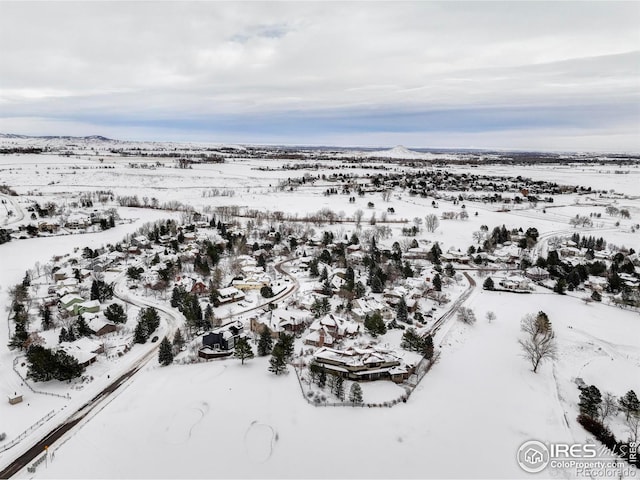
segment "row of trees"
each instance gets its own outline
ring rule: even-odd
[[[134,343],[144,344],[155,330],[159,327],[160,321],[159,315],[156,309],[152,307],[149,307],[145,309],[141,309],[138,315],[137,324],[134,331]]]
[[[27,377],[37,381],[46,381],[53,380],[68,381],[81,375],[84,371],[84,367],[81,366],[76,359],[62,350],[53,351],[39,345],[31,345],[27,351],[28,370]]]
[[[594,385],[580,385],[579,405],[580,413],[576,419],[585,429],[591,433],[610,450],[624,458],[631,464],[640,467],[640,459],[637,455],[637,444],[640,425],[640,402],[632,389],[619,399],[609,393],[602,395],[599,389]],[[628,438],[627,442],[619,442],[606,424],[607,419],[615,416],[621,412],[624,416],[624,422],[627,428]]]

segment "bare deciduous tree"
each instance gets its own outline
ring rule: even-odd
[[[618,399],[613,394],[606,392],[602,397],[602,401],[598,408],[601,421],[604,423],[608,417],[616,415],[618,411]]]
[[[635,412],[630,414],[625,420],[625,424],[627,427],[629,434],[629,442],[637,442],[639,437],[638,435],[640,428],[640,412]]]
[[[492,323],[496,318],[496,316],[494,312],[492,311],[488,311],[486,314],[486,318],[488,322],[488,323]]]
[[[357,229],[360,229],[362,218],[364,213],[363,210],[359,209],[354,212],[354,219],[356,226]]]
[[[521,323],[521,329],[526,335],[525,339],[520,339],[519,342],[523,350],[523,356],[531,362],[532,366],[532,371],[536,373],[540,363],[545,359],[554,359],[556,356],[557,348],[555,340],[555,336],[548,318],[544,312],[539,312],[537,315],[529,314],[524,317]]]
[[[430,214],[425,217],[425,227],[428,232],[433,233],[438,228],[439,224],[439,220],[436,214]]]
[[[464,323],[469,324],[474,324],[476,322],[476,318],[475,314],[471,308],[465,307],[460,307],[458,311],[457,318]]]

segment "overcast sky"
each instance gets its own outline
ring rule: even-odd
[[[120,139],[289,144],[483,148],[640,152],[640,2],[589,2],[392,2],[257,3],[225,2],[42,2],[0,2],[0,132],[36,135],[103,135]]]

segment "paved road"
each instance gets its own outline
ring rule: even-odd
[[[75,411],[61,424],[52,429],[23,454],[12,462],[0,472],[0,479],[7,479],[14,475],[27,466],[43,453],[45,446],[51,446],[97,408],[105,400],[153,359],[156,358],[156,353],[159,346],[159,341],[126,372],[116,379],[90,400]],[[169,320],[169,327],[168,336],[173,334],[180,324],[184,324],[186,318],[179,312],[163,303],[132,295],[127,286],[124,271],[114,282],[114,295],[123,301],[139,307],[153,307],[165,314]],[[264,308],[267,304],[281,300],[295,293],[299,288],[299,283],[295,277],[283,269],[283,265],[294,259],[286,259],[275,266],[276,270],[281,274],[286,276],[292,280],[292,286],[263,304],[235,314],[244,313]]]
[[[463,293],[452,305],[434,324],[431,328],[428,333],[433,337],[441,328],[446,322],[454,317],[454,315],[458,309],[468,298],[476,287],[476,282],[470,275],[465,272],[463,272],[469,283],[469,286]]]
[[[98,407],[112,394],[116,391],[152,360],[156,358],[157,350],[161,342],[158,342],[141,358],[134,363],[126,372],[112,382],[100,392],[70,415],[63,423],[52,429],[23,454],[12,462],[0,472],[0,479],[10,478],[37,458],[44,451],[44,447],[52,445]],[[153,307],[165,314],[169,321],[169,330],[166,335],[172,335],[180,324],[184,322],[184,316],[176,310],[169,307],[162,303],[134,296],[127,289],[124,273],[115,281],[114,295],[124,301],[139,307]]]
[[[10,205],[13,207],[14,216],[8,218],[7,223],[4,225],[8,225],[22,221],[25,217],[26,213],[24,209],[15,199],[15,197],[0,193],[0,198],[6,202],[5,206]]]

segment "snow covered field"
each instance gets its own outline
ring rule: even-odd
[[[38,478],[134,477],[139,478],[199,478],[211,476],[226,478],[528,478],[514,460],[518,445],[529,439],[559,442],[589,441],[589,437],[575,421],[578,391],[572,381],[577,375],[620,395],[638,384],[640,323],[636,314],[604,306],[584,305],[581,301],[550,295],[519,296],[505,293],[479,292],[469,301],[480,319],[474,327],[457,324],[445,339],[441,361],[426,377],[407,403],[391,408],[342,408],[309,406],[301,397],[294,372],[280,378],[268,373],[265,359],[255,359],[242,366],[236,361],[219,361],[191,366],[149,367],[136,381],[57,450],[48,468],[38,470]],[[520,357],[517,343],[520,317],[544,307],[558,332],[561,354],[554,367],[547,363],[537,376],[530,372],[528,363]],[[494,310],[498,319],[488,324],[483,317],[486,311]],[[566,301],[571,302],[568,317]]]
[[[17,478],[469,478],[528,478],[516,463],[516,452],[523,441],[566,442],[594,441],[575,420],[578,413],[577,377],[619,397],[631,389],[640,392],[640,314],[605,304],[587,304],[575,297],[543,293],[524,295],[484,291],[477,287],[465,304],[475,310],[479,321],[471,327],[455,321],[441,340],[441,357],[406,403],[389,408],[313,407],[304,400],[292,366],[288,375],[277,377],[267,372],[267,359],[255,358],[242,365],[235,359],[160,368],[154,360],[101,410],[53,446],[47,466],[41,465],[34,474],[22,471]],[[363,209],[363,229],[374,212],[378,220],[392,207],[388,220],[406,219],[408,223],[389,223],[393,235],[381,242],[388,248],[414,218],[461,208],[442,199],[437,210],[431,206],[432,198],[411,197],[397,189],[386,203],[380,194],[366,195],[349,204],[344,195],[322,195],[333,183],[321,180],[291,192],[276,189],[278,181],[304,175],[330,175],[332,170],[254,170],[290,162],[250,159],[178,170],[170,163],[154,169],[129,168],[129,163],[150,161],[144,158],[61,157],[54,155],[7,155],[0,158],[1,179],[18,192],[21,200],[74,198],[78,192],[109,188],[117,195],[138,195],[178,201],[198,208],[231,205],[304,215],[327,207],[348,217]],[[638,233],[631,230],[640,217],[640,202],[637,198],[589,199],[582,195],[556,196],[553,206],[512,206],[509,212],[498,211],[500,206],[467,201],[468,220],[442,220],[435,234],[421,234],[417,239],[440,242],[443,250],[460,249],[464,252],[481,226],[536,227],[542,236],[571,235],[570,217],[600,213],[591,229],[578,230],[589,235],[602,236],[611,244],[638,249]],[[7,311],[7,289],[21,280],[27,268],[78,248],[99,246],[121,240],[145,222],[177,215],[157,210],[119,207],[120,216],[137,220],[101,233],[20,240],[0,245],[0,312]],[[494,165],[476,168],[455,165],[451,170],[496,175],[518,175],[638,195],[638,167],[622,167],[628,174],[615,174],[612,167],[511,167]],[[517,344],[522,316],[542,310],[548,314],[558,338],[559,354],[556,362],[543,364],[537,375],[532,373]],[[64,399],[31,394],[16,408],[0,401],[0,433],[17,434],[50,411],[65,406]],[[7,350],[8,329],[0,328],[0,394],[18,387],[20,381],[11,368],[14,355]],[[390,382],[363,384],[365,400],[375,401],[398,386]],[[318,233],[331,228],[340,237],[354,230],[353,223],[313,226]],[[630,209],[631,219],[606,216],[606,204]],[[209,197],[202,194],[213,188],[233,190],[234,196]],[[0,454],[0,468],[16,456],[18,448]],[[88,397],[88,392],[71,392],[74,404]],[[89,367],[101,378],[108,372],[104,365]],[[615,423],[614,434],[625,439],[624,425]],[[349,173],[367,175],[376,170],[348,169]],[[487,323],[485,312],[494,311],[497,320]],[[576,473],[568,470],[557,474],[572,479]]]

